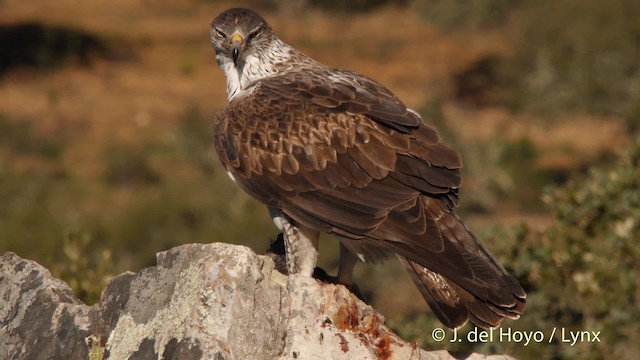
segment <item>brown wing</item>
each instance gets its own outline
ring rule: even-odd
[[[283,209],[289,209],[293,218],[307,216],[323,221],[325,226],[335,227],[337,231],[352,228],[350,235],[356,237],[367,236],[385,220],[393,209],[414,206],[421,192],[443,198],[453,207],[456,202],[456,193],[460,183],[460,160],[457,153],[439,142],[439,137],[433,129],[423,124],[418,116],[409,110],[385,88],[363,77],[358,82],[350,81],[329,83],[320,76],[295,73],[263,81],[248,95],[232,101],[220,111],[216,125],[216,148],[222,161],[243,188],[262,202]],[[377,90],[382,95],[377,98],[373,92]]]
[[[216,122],[216,149],[223,163],[242,188],[263,203],[280,209],[295,221],[316,230],[333,233],[371,247],[391,250],[406,258],[411,263],[441,275],[473,296],[498,308],[513,309],[524,303],[524,292],[473,236],[452,212],[457,205],[457,192],[461,182],[460,171],[461,163],[458,153],[441,143],[436,131],[422,122],[418,115],[410,111],[388,90],[371,80],[349,72],[295,73],[263,80],[247,95],[233,100],[219,112]],[[492,324],[494,320],[486,317],[485,323]]]
[[[363,114],[379,123],[404,133],[412,132],[420,126],[422,122],[417,114],[408,110],[404,104],[392,93],[387,89],[373,80],[353,72],[339,69],[332,69],[318,74],[310,74],[306,72],[295,72],[267,80],[261,83],[262,88],[267,88],[292,100],[303,98],[309,101],[309,103],[334,112],[347,112],[353,114]]]

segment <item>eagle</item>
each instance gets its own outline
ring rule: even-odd
[[[340,256],[337,282],[351,286],[354,266],[359,260],[375,262],[395,252],[428,304],[440,321],[449,328],[459,328],[469,320],[481,328],[497,327],[504,318],[516,319],[524,312],[526,295],[519,283],[504,269],[455,214],[461,182],[461,159],[459,153],[443,143],[435,129],[423,121],[418,113],[406,107],[400,99],[381,84],[356,72],[325,66],[280,40],[263,17],[248,9],[232,8],[223,12],[212,21],[210,33],[216,60],[226,77],[228,101],[218,112],[214,122],[214,142],[217,155],[231,178],[248,194],[267,206],[275,224],[284,236],[287,269],[290,275],[312,276],[317,260],[319,235],[324,232],[339,238]]]

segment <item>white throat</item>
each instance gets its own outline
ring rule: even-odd
[[[271,43],[269,48],[257,54],[253,53],[248,53],[241,68],[237,68],[233,61],[226,56],[217,54],[217,58],[221,68],[224,72],[227,80],[227,87],[228,101],[239,95],[244,95],[247,91],[252,89],[256,81],[263,78],[277,74],[278,72],[276,65],[289,60],[291,51],[293,48],[276,38]]]

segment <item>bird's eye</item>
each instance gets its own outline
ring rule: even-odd
[[[217,29],[214,29],[214,32],[216,37],[221,39],[226,38],[226,35],[221,31]]]
[[[258,29],[249,34],[248,39],[248,40],[252,40],[260,37],[262,33],[262,29]]]

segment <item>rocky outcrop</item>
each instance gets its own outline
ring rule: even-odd
[[[124,273],[114,278],[104,290],[99,304],[88,306],[76,299],[68,285],[52,277],[49,271],[32,261],[23,259],[12,253],[6,253],[0,260],[0,359],[310,359],[450,359],[457,358],[445,351],[428,352],[402,340],[387,328],[382,317],[341,285],[325,284],[314,279],[295,276],[287,277],[276,270],[270,257],[256,255],[246,247],[215,243],[183,245],[157,255],[157,266],[147,268],[137,273]],[[508,357],[467,354],[466,359],[504,359]]]

